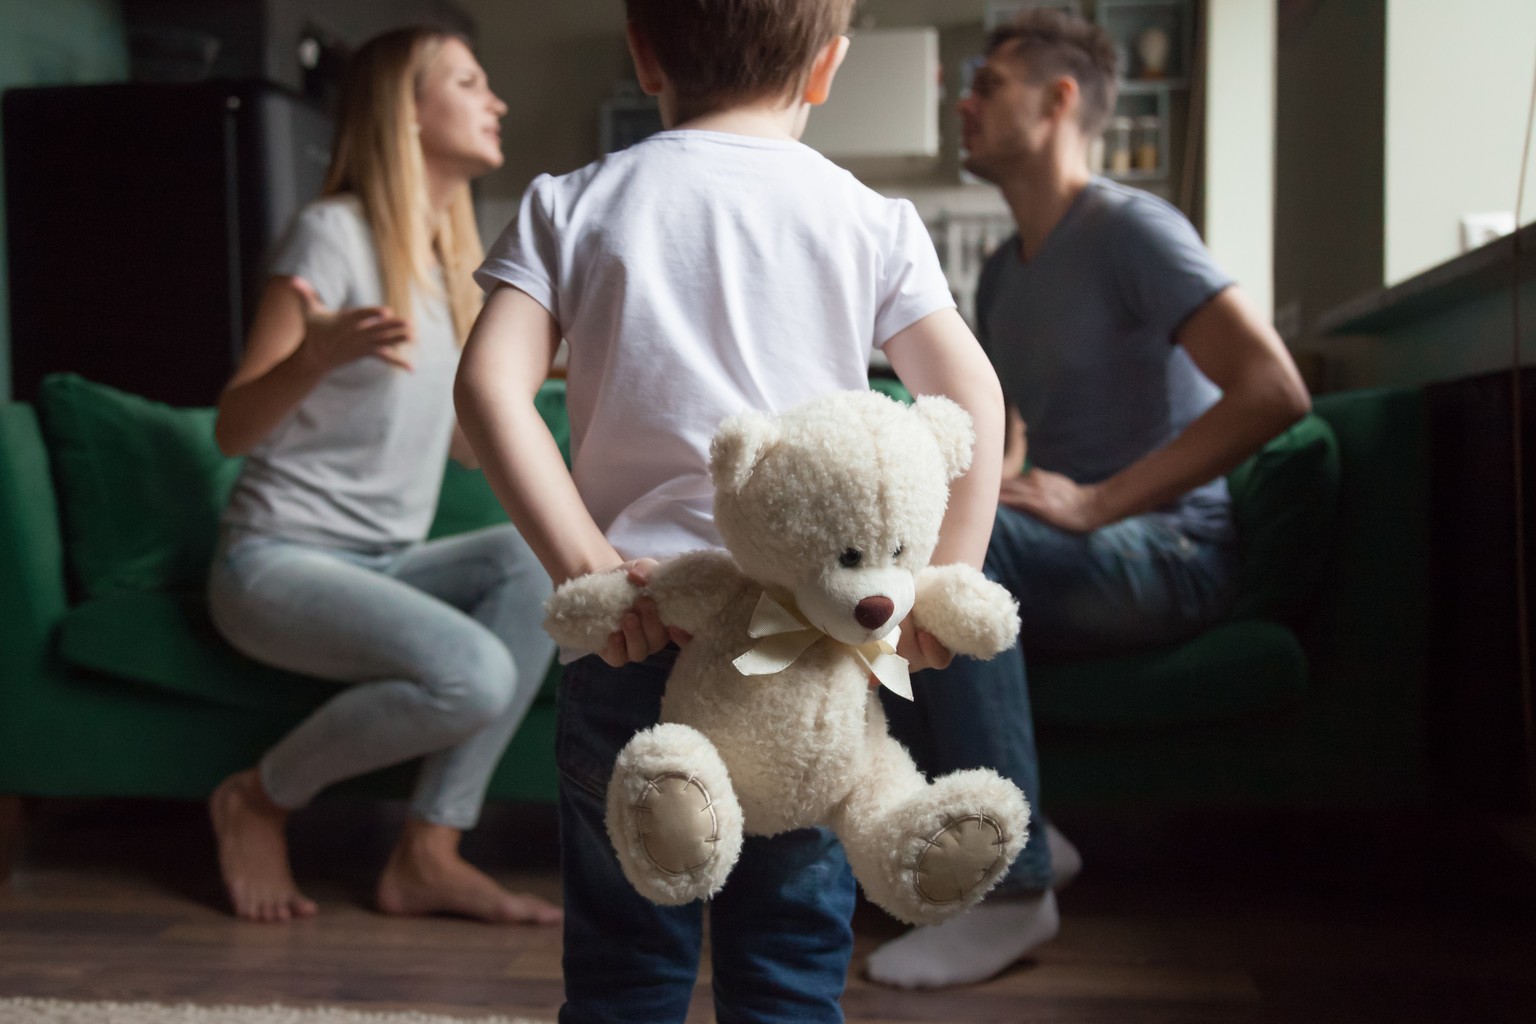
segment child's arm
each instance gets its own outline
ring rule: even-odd
[[[1005,404],[995,370],[962,318],[953,308],[935,312],[893,335],[883,349],[901,381],[914,395],[935,394],[951,398],[971,415],[977,442],[969,471],[951,483],[949,502],[931,565],[963,563],[979,569],[985,558],[998,503],[1005,432]],[[946,666],[952,655],[925,630],[903,630],[899,652],[917,669]]]
[[[889,338],[883,349],[900,379],[913,395],[939,394],[954,400],[971,415],[977,442],[969,471],[951,483],[949,502],[937,547],[930,561],[934,566],[962,562],[980,568],[984,560],[998,503],[1005,432],[1005,405],[996,372],[966,324],[953,308],[935,312]]]
[[[560,341],[560,327],[548,311],[525,292],[505,286],[492,291],[466,342],[453,393],[460,424],[498,499],[556,585],[586,573],[618,568],[623,561],[586,510],[553,438],[534,405],[534,397],[546,377]],[[611,665],[644,658],[667,644],[667,633],[649,599],[642,599],[601,654]],[[643,582],[648,565],[627,566],[631,578]]]
[[[492,291],[465,344],[453,393],[460,424],[494,492],[556,585],[576,576],[617,565],[622,561],[587,511],[566,468],[557,445],[535,407],[533,399],[549,372],[560,338],[560,327],[547,310],[523,291],[504,286]]]

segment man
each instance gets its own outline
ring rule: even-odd
[[[999,769],[1024,789],[1033,807],[1031,842],[986,904],[941,926],[916,929],[871,954],[868,971],[875,980],[904,987],[934,987],[978,981],[997,973],[1055,935],[1059,923],[1052,888],[1078,869],[1077,852],[1042,820],[1023,652],[1103,653],[1170,642],[1198,633],[1226,613],[1239,559],[1223,475],[1308,411],[1308,395],[1282,342],[1212,259],[1186,218],[1160,199],[1092,175],[1087,152],[1113,111],[1116,95],[1115,49],[1101,27],[1061,12],[1036,10],[995,31],[970,93],[960,104],[967,169],[1002,189],[1019,231],[988,260],[977,297],[978,334],[1004,385],[1012,427],[986,569],[1021,601],[1020,646],[987,664],[958,657],[948,669],[915,677],[916,704],[890,708],[893,727],[931,774],[984,765]]]

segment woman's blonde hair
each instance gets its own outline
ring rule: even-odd
[[[331,160],[322,190],[324,197],[350,192],[359,198],[377,249],[385,303],[401,316],[414,317],[413,288],[419,285],[430,293],[439,292],[430,273],[435,257],[442,264],[444,289],[459,344],[464,342],[482,301],[470,275],[484,257],[467,182],[452,196],[445,214],[433,221],[427,197],[425,168],[419,137],[416,101],[425,71],[447,41],[459,36],[435,28],[414,27],[390,31],[366,42],[350,58],[340,94]]]

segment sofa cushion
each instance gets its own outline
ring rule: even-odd
[[[147,591],[200,587],[216,539],[217,521],[239,471],[239,460],[222,456],[213,439],[213,411],[205,408],[174,408],[69,374],[54,374],[42,380],[36,405],[48,445],[61,509],[66,550],[75,581],[84,597],[95,597],[119,591]]]
[[[1307,664],[1298,639],[1288,628],[1273,621],[1226,622],[1189,641],[1154,650],[1117,656],[1052,661],[1031,659],[1029,665],[1031,698],[1035,717],[1042,725],[1108,729],[1176,726],[1219,721],[1281,707],[1301,697],[1306,690]]]
[[[219,637],[209,618],[201,592],[133,593],[121,591],[85,601],[68,613],[62,621],[59,634],[59,654],[72,667],[92,670],[229,706],[255,708],[282,706],[304,711],[335,691],[333,685],[267,667],[239,654]]]
[[[1340,486],[1340,462],[1337,442],[1329,425],[1317,415],[1308,415],[1277,437],[1227,477],[1242,554],[1237,596],[1230,617],[1235,619],[1271,617],[1290,622],[1298,620],[1316,594],[1327,563]]]
[[[59,630],[59,653],[66,664],[220,704],[251,709],[285,708],[305,712],[335,692],[336,684],[275,669],[249,659],[229,646],[217,633],[207,613],[205,596],[199,592],[135,593],[122,591],[85,601],[65,615]],[[541,684],[541,701],[551,700],[558,677],[558,665],[552,664]]]
[[[240,460],[223,456],[213,439],[213,409],[171,407],[69,374],[54,374],[42,381],[37,402],[63,510],[65,537],[70,566],[82,597],[89,599],[117,591],[192,590],[201,588],[217,536],[219,519],[239,471]],[[449,461],[430,537],[440,537],[507,522],[505,514],[481,473]],[[542,386],[534,402],[568,461],[570,431],[565,414],[565,381],[553,379]]]

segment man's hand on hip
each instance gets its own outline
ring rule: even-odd
[[[1087,533],[1106,525],[1099,504],[1100,489],[1094,485],[1080,485],[1064,475],[1033,467],[1022,475],[1003,480],[1000,490],[1000,501],[1006,506],[1028,513],[1045,522],[1070,532]]]

